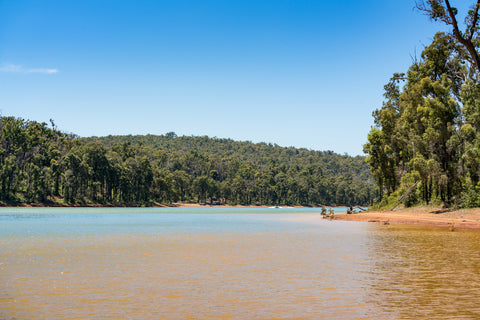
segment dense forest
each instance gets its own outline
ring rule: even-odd
[[[83,205],[146,206],[181,202],[257,205],[298,205],[309,206],[332,205],[370,205],[379,193],[364,157],[357,156],[339,155],[331,151],[323,152],[283,147],[264,143],[238,142],[233,140],[204,137],[178,137],[172,132],[158,136],[117,136],[81,138],[58,131],[52,120],[50,125],[13,117],[0,117],[0,203],[9,204],[42,203],[46,204]]]
[[[375,125],[370,132],[364,150],[368,155],[367,160],[371,167],[383,197],[381,205],[386,206],[402,203],[407,206],[418,204],[429,204],[467,207],[480,206],[480,65],[479,52],[480,40],[478,24],[480,1],[476,2],[465,18],[466,31],[462,31],[457,20],[458,10],[452,7],[449,0],[441,1],[432,0],[417,3],[417,8],[435,20],[447,24],[451,29],[451,33],[437,33],[431,44],[425,47],[420,57],[415,59],[406,73],[395,73],[385,88],[385,100],[381,108],[373,113]]]

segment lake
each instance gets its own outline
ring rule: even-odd
[[[480,232],[475,230],[460,230],[452,232],[445,228],[385,225],[368,223],[322,220],[317,209],[218,208],[0,208],[0,320],[25,319],[480,319]]]

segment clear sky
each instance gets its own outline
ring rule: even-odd
[[[383,101],[383,87],[393,73],[405,71],[426,44],[430,43],[436,31],[446,29],[414,9],[414,0],[321,1],[317,0],[195,0],[144,1],[99,0],[0,0],[0,109],[2,115],[48,122],[51,117],[61,130],[84,136],[116,134],[162,134],[173,131],[180,135],[204,135],[276,144],[360,155],[373,121],[371,114]]]

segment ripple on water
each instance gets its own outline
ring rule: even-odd
[[[224,220],[214,217],[209,221],[209,216],[185,216],[181,217],[182,224],[161,229],[157,224],[141,230],[137,226],[163,219],[149,216],[146,221],[136,221],[135,233],[103,230],[98,233],[84,231],[69,234],[50,232],[32,234],[20,233],[3,233],[0,239],[0,319],[264,319],[480,319],[480,312],[475,298],[480,294],[480,233],[475,231],[450,232],[445,229],[384,226],[361,223],[326,221],[276,215],[262,216],[242,213]],[[221,220],[237,224],[223,228]],[[192,222],[199,228],[191,229]],[[217,225],[210,229],[209,222]]]

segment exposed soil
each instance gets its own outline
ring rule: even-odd
[[[334,219],[339,220],[354,221],[373,222],[385,224],[404,224],[413,225],[436,226],[455,228],[467,228],[480,229],[480,208],[468,209],[460,209],[452,210],[430,207],[418,207],[414,208],[403,208],[392,211],[369,211],[361,213],[349,214],[341,214],[335,215]]]

